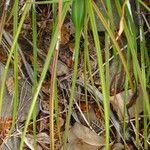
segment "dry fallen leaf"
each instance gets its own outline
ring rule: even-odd
[[[12,76],[10,76],[6,82],[6,86],[9,94],[11,97],[14,93],[14,77]],[[18,76],[18,80],[22,79],[20,78],[22,77]]]
[[[69,46],[69,50],[73,53],[75,48],[75,43],[71,43],[71,42],[67,45]]]
[[[124,150],[124,145],[121,143],[116,143],[112,146],[112,150]]]
[[[101,147],[105,145],[105,138],[103,136],[99,136],[94,132],[90,130],[90,129],[85,126],[82,125],[78,123],[74,123],[76,124],[71,128],[68,139],[69,144],[68,145],[68,150],[92,150],[90,149],[94,150],[98,150]]]
[[[59,124],[60,128],[63,126],[65,121],[64,120],[62,117],[59,117]]]
[[[73,61],[71,56],[70,58],[68,58],[66,63],[69,68],[71,68],[73,64]]]
[[[43,132],[41,131],[46,130],[48,129],[48,118],[46,118],[43,116],[39,117],[43,119],[40,120],[39,128],[39,132]]]
[[[124,96],[125,92],[121,92],[121,93],[116,94],[118,95],[112,96],[110,98],[110,102],[112,105],[114,109],[117,113],[120,121],[123,121],[124,112],[124,108],[125,94]],[[128,115],[126,112],[125,116],[126,114],[126,118],[128,121],[129,117],[131,118],[135,117],[134,109],[134,105],[132,106],[128,109]],[[139,102],[139,104],[138,104],[139,106],[139,113],[141,113],[143,109],[142,106],[142,98],[140,92],[139,95],[137,99],[134,100]],[[128,104],[131,99],[133,95],[132,91],[130,90],[127,91],[127,96],[126,100]]]
[[[68,43],[70,36],[70,34],[68,28],[66,26],[62,26],[61,31],[61,44],[64,45],[67,43]]]
[[[91,107],[89,103],[86,105],[86,102],[85,101],[80,101],[80,108],[81,108],[82,112],[87,112],[87,110],[89,110]],[[88,105],[88,106],[87,106]]]
[[[75,139],[74,143],[68,145],[68,150],[97,150],[100,148],[97,146],[90,145],[86,143],[85,144],[82,140],[78,139]]]
[[[8,80],[6,82],[7,89],[10,96],[12,96],[14,92],[14,77],[12,76],[10,76]]]
[[[49,144],[49,135],[47,133],[43,132],[42,132],[38,134],[37,135],[37,145],[36,150],[42,150],[42,148],[43,150],[42,145],[44,146],[45,144]],[[34,150],[34,139],[33,135],[27,134],[25,139],[25,143],[27,146],[28,147],[32,150]]]
[[[0,139],[3,139],[8,135],[10,127],[11,127],[12,122],[12,118],[10,117],[8,118],[4,119],[6,120],[0,119]],[[0,142],[0,144],[1,144],[1,143]]]

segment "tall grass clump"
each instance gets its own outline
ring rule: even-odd
[[[10,17],[7,19],[10,20],[13,15],[13,42],[8,55],[3,78],[0,90],[0,117],[3,110],[2,105],[7,74],[12,56],[14,56],[14,90],[13,113],[12,117],[13,119],[10,134],[14,131],[19,98],[18,79],[18,68],[19,62],[18,45],[18,41],[21,30],[27,15],[31,9],[32,21],[33,62],[33,97],[29,112],[25,122],[24,128],[21,137],[20,148],[18,149],[22,150],[23,148],[26,135],[31,118],[33,119],[34,149],[37,149],[37,130],[36,105],[39,94],[51,63],[52,61],[52,68],[50,85],[49,114],[50,149],[54,150],[55,148],[54,125],[56,120],[57,131],[60,143],[63,143],[63,149],[67,150],[67,143],[71,120],[72,111],[76,88],[76,83],[78,76],[79,57],[81,50],[80,52],[81,37],[84,41],[84,66],[83,70],[84,74],[84,85],[86,108],[88,113],[88,92],[87,81],[89,80],[92,85],[94,96],[105,123],[105,149],[110,150],[110,124],[111,116],[110,97],[111,93],[110,84],[110,59],[114,57],[115,67],[114,73],[115,71],[117,74],[118,58],[121,62],[125,73],[125,81],[123,86],[124,92],[124,100],[123,123],[118,130],[127,150],[127,142],[126,144],[127,132],[126,115],[131,104],[127,103],[128,91],[131,88],[133,95],[139,93],[138,89],[142,93],[143,105],[143,123],[144,149],[148,150],[148,125],[150,117],[150,107],[148,93],[148,86],[150,79],[150,64],[149,53],[146,44],[146,40],[144,27],[144,22],[140,14],[142,6],[146,11],[150,12],[149,8],[143,1],[139,0],[135,2],[137,13],[138,11],[138,26],[136,25],[133,11],[131,8],[131,4],[128,0],[122,1],[114,1],[114,4],[117,10],[117,14],[120,20],[119,23],[118,28],[116,28],[114,17],[112,2],[111,0],[101,1],[104,6],[107,15],[104,18],[104,16],[96,2],[91,0],[76,0],[68,1],[70,0],[33,1],[27,0],[22,8],[22,13],[19,19],[19,1],[15,0]],[[63,139],[61,139],[61,133],[59,121],[59,106],[58,89],[57,66],[59,55],[59,50],[61,39],[61,28],[65,19],[71,16],[71,20],[74,26],[75,32],[74,38],[75,40],[75,46],[73,54],[73,72],[71,80],[71,85],[70,96],[68,102],[68,109],[66,114],[65,129]],[[44,64],[43,69],[38,82],[38,39],[37,16],[36,6],[41,5],[48,4],[52,6],[53,20],[52,33],[48,50]],[[100,103],[95,88],[89,50],[89,42],[88,38],[91,31],[96,55],[96,60],[98,69],[99,81],[101,88],[103,107]],[[137,149],[141,149],[140,136],[139,105],[136,97],[133,103],[135,103],[134,107],[135,117],[135,141]],[[99,34],[96,15],[104,28],[104,49],[102,49],[102,44],[99,39]],[[127,43],[123,53],[120,42]],[[0,25],[0,31],[3,30],[5,23]],[[6,19],[6,12],[4,12],[3,16],[4,23]],[[1,43],[2,33],[0,33],[0,41]],[[139,35],[139,40],[136,39]],[[54,112],[56,117],[54,118]]]

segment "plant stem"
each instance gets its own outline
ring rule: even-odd
[[[69,131],[70,120],[71,116],[72,109],[74,96],[76,83],[77,76],[78,66],[79,49],[80,41],[80,32],[78,29],[75,33],[75,57],[74,55],[75,60],[74,64],[73,73],[72,82],[71,93],[69,101],[68,114],[67,113],[66,123],[64,137],[64,149],[68,148],[67,147],[67,139]]]

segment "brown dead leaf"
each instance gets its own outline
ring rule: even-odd
[[[6,63],[7,61],[7,54],[3,52],[5,51],[3,49],[0,45],[0,58],[1,62]]]
[[[102,118],[102,115],[98,106],[96,105],[98,104],[94,104],[94,111],[97,118],[100,119]]]
[[[65,121],[64,120],[62,117],[59,117],[59,122],[60,128],[63,126]]]
[[[124,150],[124,145],[121,143],[116,143],[112,146],[112,150]]]
[[[68,148],[68,150],[71,148],[73,149],[71,150],[78,150],[76,149],[80,150],[81,148],[81,150],[85,149],[86,150],[90,150],[92,149],[97,150],[101,147],[105,145],[105,138],[103,136],[99,136],[94,132],[90,130],[90,129],[85,126],[82,125],[78,123],[74,123],[76,124],[71,128],[68,139],[69,143]]]
[[[112,105],[114,109],[117,113],[120,121],[123,121],[124,111],[124,107],[125,95],[123,94],[125,94],[124,90],[123,92],[116,94],[118,95],[112,96],[110,98],[110,102]],[[132,118],[135,117],[134,110],[134,105],[128,109],[128,112],[129,114],[126,113],[125,115],[127,120],[130,118],[128,117]],[[139,111],[140,114],[143,110],[142,105],[142,97],[140,93],[139,94],[139,95],[137,99],[134,100],[137,101],[138,101]],[[132,90],[128,90],[127,92],[127,96],[126,100],[128,104],[131,99],[133,95]]]
[[[10,76],[6,82],[6,85],[9,95],[12,96],[14,92],[14,77],[12,76]],[[18,80],[22,79],[21,78],[21,76],[18,76]]]
[[[88,102],[88,106],[87,106],[85,101],[80,101],[80,107],[82,111],[83,112],[87,112],[87,110],[89,110],[91,107],[89,103]],[[89,108],[87,108],[87,107],[88,107]]]
[[[10,76],[6,82],[7,89],[10,96],[11,95],[12,96],[14,92],[14,77],[12,76]]]
[[[124,92],[122,92],[118,94],[111,97],[110,98],[110,102],[112,105],[114,109],[117,113],[120,121],[123,121],[124,111]],[[130,90],[129,89],[128,94],[127,101],[129,101],[129,99],[130,99],[132,95],[132,91]],[[128,116],[126,112],[126,117],[128,120]]]
[[[90,144],[84,143],[82,140],[78,139],[74,139],[76,140],[72,143],[68,144],[68,149],[66,150],[97,150],[100,148],[98,146],[88,145]]]
[[[37,135],[37,145],[36,149],[38,150],[42,150],[43,149],[42,146],[49,144],[49,136],[46,134],[48,133],[42,132],[38,134]],[[33,135],[27,134],[24,142],[25,142],[26,145],[32,150],[34,149],[34,140]]]
[[[3,139],[8,135],[10,127],[11,127],[12,122],[12,118],[10,117],[8,118],[4,119],[6,120],[0,119],[0,139]],[[0,144],[1,144],[1,143],[0,142]]]
[[[64,45],[67,43],[68,43],[70,36],[70,34],[68,28],[66,26],[62,26],[61,31],[61,44]]]
[[[72,57],[71,57],[67,59],[67,63],[66,61],[68,67],[71,68],[73,64],[73,62]]]
[[[69,46],[69,50],[73,53],[74,52],[75,44],[76,43],[71,43],[71,42],[67,45]]]
[[[50,81],[47,81],[43,83],[42,90],[45,94],[49,95],[50,83]]]
[[[46,118],[42,117],[44,118],[40,117],[43,119],[40,120],[39,131],[40,132],[44,131],[42,130],[47,130],[49,126],[48,119],[49,118]]]

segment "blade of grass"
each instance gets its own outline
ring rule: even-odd
[[[94,80],[92,76],[92,69],[89,55],[88,46],[88,32],[87,34],[88,21],[85,16],[84,34],[84,62],[86,63],[84,63],[87,68],[88,73],[87,71],[88,74],[89,72],[90,79],[92,86],[95,99],[95,100],[97,104],[99,109],[102,116],[102,118],[104,118],[103,109],[100,104],[100,102],[96,93],[96,92],[94,84]],[[85,82],[84,80],[84,85],[85,91],[85,93],[87,89],[87,85],[86,80]],[[86,79],[86,72],[85,74],[85,81]],[[88,105],[87,103],[86,105]],[[88,101],[87,102],[88,104]]]
[[[113,20],[114,17],[112,11],[112,1],[108,0],[106,0],[106,5],[108,12],[107,10],[108,15],[107,22],[113,34],[115,34],[116,27],[114,23],[114,18]],[[118,63],[117,52],[113,44],[113,53],[115,64],[114,69],[115,67],[114,72],[117,73],[118,69]],[[106,36],[109,36],[107,32],[105,32],[105,34],[106,38],[109,38],[104,40],[106,41],[104,42],[107,42],[107,40],[110,42],[110,38]],[[106,68],[108,68],[109,65],[108,63]],[[109,63],[109,61],[107,59],[105,60]],[[108,45],[106,49],[109,49]],[[107,75],[109,74],[107,73],[106,73]],[[105,63],[106,65],[106,62]],[[108,77],[107,78],[108,80]]]
[[[36,101],[37,98],[40,91],[41,87],[46,75],[47,71],[49,67],[50,61],[54,51],[58,36],[58,25],[56,25],[56,29],[53,37],[51,41],[50,46],[45,62],[42,73],[40,79],[37,89],[36,93],[34,95],[31,106],[30,107],[29,113],[27,118],[26,121],[24,129],[21,140],[20,146],[20,150],[24,149],[23,148],[23,145],[25,137],[29,123],[32,115],[33,111]],[[67,12],[69,8],[70,3],[68,2],[66,2],[63,7],[62,16],[62,20],[61,24],[62,24],[65,18]]]
[[[42,1],[30,2],[28,3],[35,4],[41,5],[40,4],[42,5],[45,4],[58,3],[60,1],[58,0],[51,0],[49,1]],[[70,0],[63,0],[63,2],[70,2]]]
[[[61,22],[62,18],[61,20],[62,14],[62,0],[60,0],[58,4],[58,38],[55,51],[54,54],[52,65],[51,83],[50,88],[50,97],[49,106],[50,116],[49,120],[50,134],[50,149],[53,150],[54,150],[54,117],[53,119],[54,113],[54,105],[56,90],[55,92],[56,86],[56,80],[57,74],[56,76],[57,71],[57,67],[58,59],[59,49],[61,38]],[[58,118],[57,119],[58,121]]]
[[[97,56],[98,62],[99,72],[101,83],[103,96],[104,104],[104,113],[105,121],[106,137],[106,150],[110,149],[109,148],[109,106],[107,96],[108,98],[107,93],[106,84],[105,80],[104,71],[102,59],[101,49],[100,46],[98,34],[97,30],[96,23],[93,10],[92,5],[92,4],[91,0],[86,0],[86,4],[88,9],[88,13],[90,18],[90,21],[92,29],[94,40],[95,45],[96,49]]]
[[[0,115],[1,117],[2,107],[2,102],[3,98],[4,90],[6,79],[7,74],[9,66],[11,59],[12,56],[17,43],[18,38],[22,27],[24,21],[27,13],[30,7],[30,5],[27,5],[25,2],[24,9],[20,22],[18,26],[18,29],[14,38],[14,40],[11,48],[10,51],[6,64],[4,72],[4,74],[1,87],[0,94]]]
[[[56,121],[57,128],[57,132],[59,139],[60,145],[61,143],[62,140],[61,139],[60,124],[59,116],[60,118],[59,113],[59,104],[58,106],[59,102],[58,95],[57,80],[56,79],[55,84],[56,82],[55,87],[55,99],[54,103],[55,107]]]
[[[54,103],[55,109],[56,119],[57,131],[60,143],[61,143],[60,127],[59,114],[58,98],[58,93],[57,84],[57,80],[56,78],[55,85],[55,91],[54,96],[55,94],[55,99]],[[56,18],[53,22],[53,26],[52,35],[53,36],[55,29],[54,31],[55,27],[55,22],[57,18],[57,6],[58,8],[57,4],[58,5],[57,3],[54,3],[52,4],[53,18]]]
[[[16,46],[14,48],[14,93],[13,108],[13,116],[12,125],[10,130],[10,134],[11,134],[14,128],[15,124],[17,111],[18,103],[18,51],[17,40],[16,42]],[[14,4],[15,5],[14,7],[13,22],[13,36],[15,39],[16,31],[17,33],[18,23],[18,6],[19,2],[20,1],[16,0]]]
[[[33,52],[34,62],[33,66],[34,70],[33,79],[33,96],[34,94],[35,92],[36,94],[37,86],[37,73],[38,67],[37,63],[38,65],[37,58],[37,30],[36,19],[37,21],[36,16],[36,8],[34,3],[32,6],[32,27],[33,33],[32,31],[33,45]],[[33,126],[34,142],[34,149],[36,149],[36,137],[37,139],[36,134],[36,105],[37,107],[36,103],[34,108],[33,115]]]
[[[109,57],[110,57],[109,53],[110,39],[109,35],[106,31],[105,33],[105,64],[106,62],[105,70],[105,74],[106,78],[105,76],[106,84],[106,90],[107,94],[106,95],[108,100],[108,104],[110,103],[109,98],[110,100],[110,77],[109,73],[110,75],[109,68]],[[108,12],[112,19],[113,14],[112,16],[112,13],[111,4],[110,0],[106,0],[106,4],[108,11]],[[110,27],[112,27],[113,32],[114,30],[114,22],[110,22],[108,18],[107,17],[107,21]],[[107,106],[109,110],[110,108],[109,104],[108,106]],[[113,51],[115,52],[114,48]]]
[[[84,0],[80,1],[81,0],[75,0],[77,1],[73,1],[72,6],[72,21],[74,25],[75,29],[75,48],[73,56],[74,64],[73,70],[72,83],[70,96],[69,101],[68,112],[66,118],[65,130],[64,135],[64,145],[63,149],[67,149],[67,139],[69,131],[70,122],[72,110],[73,103],[75,90],[76,86],[77,75],[78,69],[78,61],[80,45],[80,41],[81,31],[84,23],[85,17],[85,2]]]
[[[109,34],[110,37],[119,55],[124,67],[126,73],[127,73],[129,80],[129,81],[132,91],[134,91],[133,83],[132,82],[128,68],[124,57],[122,53],[120,48],[119,47],[117,42],[113,34],[106,21],[99,10],[96,4],[93,2],[93,6],[103,25]]]
[[[129,31],[132,36],[132,41],[136,54],[137,57],[137,48],[136,33],[136,26],[134,25],[134,21],[132,17],[133,15],[132,16],[132,11],[130,7],[128,6],[130,5],[127,5],[128,7],[126,8],[126,12],[128,27]],[[138,120],[139,114],[139,101],[137,98],[136,103],[134,107],[135,111],[135,124],[136,130],[135,128],[136,134],[135,132],[136,138],[136,144],[138,149],[140,149],[139,129],[139,118]],[[132,61],[133,66],[133,70],[135,81],[135,86],[137,86],[136,83],[138,83],[138,79],[136,67],[134,62],[134,58]],[[128,3],[129,4],[129,0]],[[135,91],[136,93],[136,90]]]
[[[67,139],[69,131],[70,119],[72,110],[73,102],[73,101],[75,90],[76,81],[77,77],[78,65],[79,49],[80,37],[80,33],[79,31],[74,34],[76,34],[75,37],[75,50],[74,65],[73,70],[72,83],[71,92],[69,100],[69,104],[68,111],[67,115],[65,128],[64,139],[64,149],[67,149],[67,144],[66,146],[67,142]]]
[[[150,8],[141,0],[138,0],[138,2],[150,12]]]
[[[85,14],[84,29],[84,84],[85,98],[86,105],[87,119],[89,122],[89,111],[88,102],[87,87],[87,83],[86,85],[87,79],[87,60],[88,46],[88,35],[87,31],[88,21],[87,9],[85,10]]]
[[[128,45],[131,50],[132,59],[134,60],[134,63],[136,67],[137,73],[138,78],[140,83],[143,95],[143,99],[145,100],[148,113],[149,119],[150,117],[150,106],[149,101],[148,94],[145,88],[142,77],[142,74],[139,63],[138,62],[137,56],[132,40],[132,36],[129,31],[126,23],[124,19],[124,31],[127,38]],[[117,1],[115,1],[119,14],[119,15],[121,14],[121,10],[120,3]]]
[[[141,61],[141,67],[142,77],[145,88],[146,91],[147,82],[148,84],[147,80],[146,75],[146,70],[145,66],[149,65],[149,61],[146,65],[146,51],[147,51],[145,39],[143,25],[143,21],[139,12],[140,12],[140,6],[138,2],[137,4],[137,8],[139,15],[139,24],[140,30],[139,28],[140,34],[140,45]],[[143,101],[143,105],[144,119],[144,149],[147,150],[148,150],[148,142],[147,144],[148,136],[148,121],[147,112],[146,103],[147,102]]]
[[[0,25],[0,45],[1,43],[3,31],[4,25],[5,27],[5,22],[7,14],[8,8],[10,1],[11,0],[9,0],[5,2],[4,7],[2,14]],[[0,2],[0,4],[1,4],[1,3]]]

